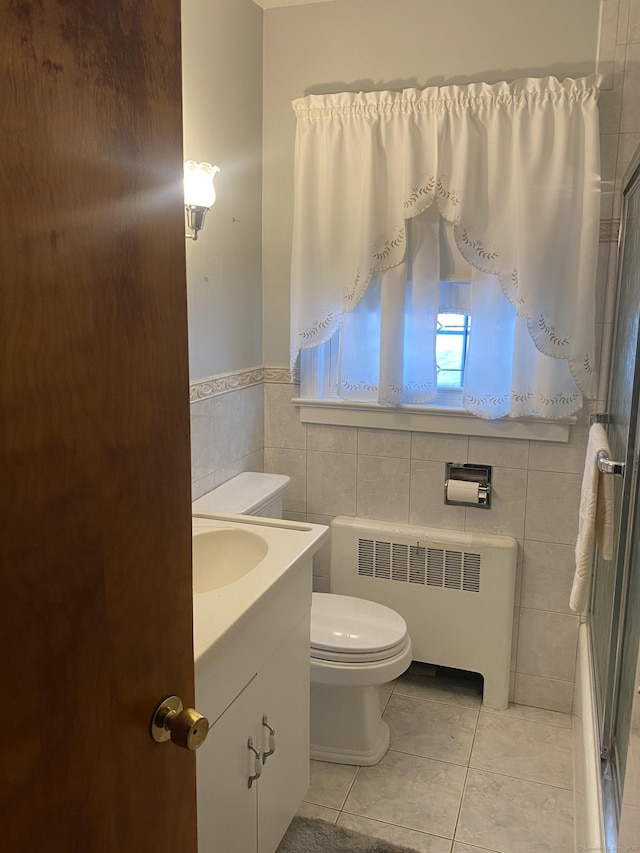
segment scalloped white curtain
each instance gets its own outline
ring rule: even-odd
[[[599,219],[599,140],[597,104],[599,77],[578,79],[531,78],[505,83],[307,97],[292,102],[297,118],[295,169],[295,203],[291,291],[291,368],[301,349],[326,343],[340,327],[339,394],[347,399],[368,400],[390,406],[431,401],[436,395],[435,332],[439,302],[442,308],[440,256],[441,231],[452,222],[456,248],[471,266],[471,328],[462,406],[482,418],[533,415],[555,418],[568,416],[596,391],[594,347],[595,278]]]

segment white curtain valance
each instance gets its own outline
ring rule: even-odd
[[[594,320],[599,214],[599,140],[597,102],[599,77],[594,76],[577,80],[524,79],[517,82],[323,96],[313,95],[292,102],[297,118],[295,169],[295,202],[291,292],[291,367],[301,349],[327,342],[361,301],[371,282],[397,292],[415,267],[426,271],[423,277],[413,276],[411,299],[421,305],[430,323],[438,303],[440,232],[427,208],[452,225],[458,251],[473,268],[473,318],[464,406],[484,417],[537,413],[559,418],[579,408],[582,396],[595,396]],[[483,346],[479,330],[493,338],[490,313],[476,323],[476,311],[486,310],[501,317],[500,334],[509,334],[512,363],[507,370],[499,352],[484,354],[484,364],[477,360]],[[392,405],[403,401],[401,368],[380,364],[378,401]],[[494,387],[486,386],[487,359],[501,369]],[[540,363],[538,380],[527,373],[523,359]],[[391,392],[382,388],[389,368]]]

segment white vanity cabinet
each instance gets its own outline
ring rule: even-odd
[[[311,567],[309,562],[258,607],[219,650],[196,662],[196,705],[209,719],[211,726],[207,740],[197,752],[198,829],[198,853],[274,853],[307,790],[309,778],[309,653],[311,586]],[[275,730],[275,751],[263,761],[262,755],[269,750],[269,731],[263,719]],[[256,762],[261,775],[249,786],[249,777],[256,774]],[[260,755],[259,759],[248,745],[249,737]]]
[[[273,853],[307,792],[309,784],[309,712],[310,678],[309,650],[310,622],[308,614],[281,645],[259,675],[260,701],[268,722],[275,730],[275,750],[264,762],[262,775],[257,784],[258,812],[258,853]],[[269,751],[269,731],[262,723],[262,715],[259,721],[263,740],[261,752]]]

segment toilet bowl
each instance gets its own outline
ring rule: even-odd
[[[405,621],[398,613],[383,605],[363,599],[333,594],[313,593],[311,616],[311,758],[336,763],[363,765],[376,764],[388,749],[390,736],[388,724],[382,719],[380,703],[380,686],[402,674],[411,663],[411,644]]]
[[[355,597],[314,592],[312,596],[310,652],[311,702],[310,737],[310,758],[329,762],[359,765],[375,765],[387,751],[389,743],[389,727],[382,719],[379,694],[381,686],[402,674],[411,663],[411,642],[404,619],[392,609],[378,603]],[[275,518],[282,517],[283,494],[291,479],[284,475],[244,472],[192,502],[192,513],[234,513]]]

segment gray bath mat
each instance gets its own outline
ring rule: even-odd
[[[412,848],[395,845],[387,841],[371,837],[317,818],[296,817],[291,823],[276,852],[277,853],[418,853]]]

